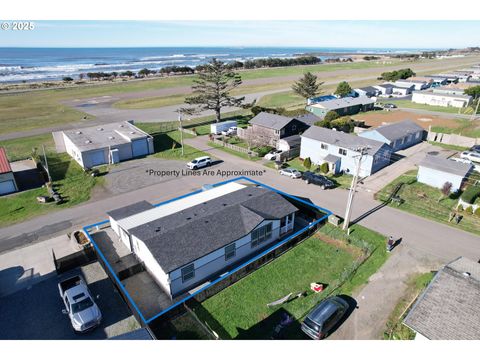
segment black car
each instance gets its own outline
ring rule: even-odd
[[[480,145],[475,145],[471,147],[470,150],[470,151],[475,152],[476,152],[480,153]]]
[[[302,178],[308,184],[312,183],[313,184],[318,185],[320,186],[322,190],[332,188],[335,186],[334,182],[322,175],[316,174],[308,171],[303,173]]]
[[[301,328],[304,333],[311,338],[317,340],[325,338],[334,327],[338,324],[349,309],[349,305],[345,300],[338,296],[334,296],[325,299],[310,312],[302,323]]]

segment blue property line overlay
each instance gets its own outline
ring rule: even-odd
[[[293,238],[312,228],[332,214],[330,210],[321,207],[292,195],[286,193],[264,184],[244,176],[242,176],[211,185],[215,187],[240,180],[245,180],[295,200],[322,211],[326,214],[304,228],[289,236],[280,242],[265,250],[259,254],[219,277],[209,284],[205,286],[181,300],[173,304],[156,315],[148,319],[144,317],[137,305],[113,270],[113,269],[91,236],[88,230],[104,224],[109,223],[109,219],[94,224],[83,227],[84,231],[104,262],[124,293],[132,304],[144,323],[148,324],[169,311],[178,306],[227,277],[235,273],[241,269],[288,242]],[[200,189],[193,192],[153,205],[156,207],[190,196],[200,193],[205,190]]]

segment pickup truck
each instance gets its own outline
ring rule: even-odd
[[[71,277],[59,282],[58,287],[60,295],[66,308],[61,311],[65,314],[68,314],[74,331],[81,333],[93,329],[101,323],[102,317],[100,310],[96,304],[89,290],[83,277],[78,275]]]

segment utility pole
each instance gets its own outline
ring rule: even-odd
[[[361,147],[361,148],[354,149],[360,153],[357,168],[354,177],[353,177],[349,193],[343,226],[343,230],[348,230],[349,226],[353,201],[355,194],[362,161],[363,157],[368,149],[368,147]]]
[[[180,113],[178,117],[178,118],[180,125],[180,131],[181,147],[181,153],[182,157],[184,156],[184,152],[183,137],[182,119],[182,114]]]
[[[48,177],[50,184],[52,181],[52,180],[49,169],[44,145],[42,143],[43,155],[45,163],[45,168],[47,172]]]
[[[476,107],[473,113],[472,114],[471,121],[476,119],[476,114],[477,114],[480,102],[480,99],[475,98],[477,102]]]

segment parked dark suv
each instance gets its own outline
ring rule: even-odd
[[[335,186],[334,182],[322,175],[317,174],[308,171],[303,173],[302,178],[308,184],[313,184],[318,185],[320,186],[322,190],[332,188]]]
[[[337,296],[331,297],[324,300],[307,315],[301,326],[302,331],[311,338],[317,340],[321,339],[327,336],[329,333],[342,318],[349,309],[349,304],[343,299]]]

